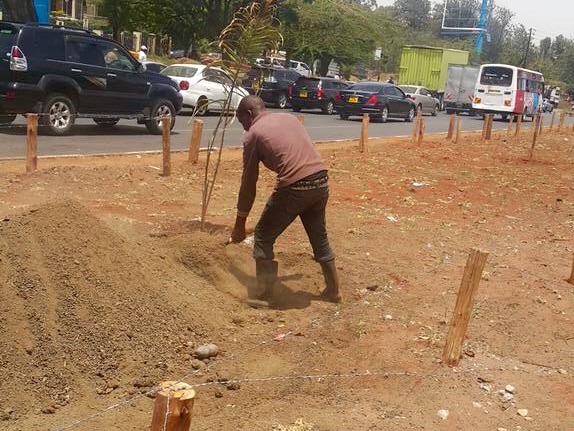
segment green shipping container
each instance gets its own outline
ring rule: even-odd
[[[420,85],[442,94],[445,89],[449,64],[463,65],[467,65],[469,60],[469,51],[423,46],[408,45],[403,47],[401,57],[399,78],[398,81],[400,85]]]

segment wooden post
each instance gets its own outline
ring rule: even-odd
[[[171,117],[166,115],[162,119],[162,136],[163,158],[163,169],[162,176],[170,176],[171,172],[171,156],[170,143],[171,121]]]
[[[486,127],[485,140],[490,140],[491,138],[492,129],[493,119],[493,114],[489,114],[488,116],[487,123]]]
[[[449,121],[449,125],[447,135],[447,140],[451,140],[453,136],[455,126],[456,116],[455,114],[451,114],[450,117]]]
[[[552,130],[554,125],[555,119],[556,111],[553,110],[551,118],[551,122],[549,128],[550,129]]]
[[[511,135],[513,122],[514,118],[514,115],[510,115],[509,118],[509,122],[507,130],[507,137]]]
[[[369,114],[363,114],[359,144],[359,148],[360,152],[368,152],[367,142],[368,142]]]
[[[544,123],[544,117],[540,114],[538,114],[538,136],[542,135],[543,131]]]
[[[37,170],[37,144],[38,122],[38,114],[34,113],[28,113],[27,116],[27,139],[26,166],[26,172],[31,173]]]
[[[560,114],[559,125],[558,131],[561,133],[563,128],[565,119],[565,113],[563,110]]]
[[[421,145],[423,141],[424,137],[425,127],[426,129],[425,119],[421,116],[419,121],[420,121],[419,127],[418,128],[417,145]]]
[[[488,256],[488,254],[472,248],[466,264],[454,311],[451,320],[448,334],[442,357],[443,362],[450,366],[456,366],[459,362],[469,321],[471,316],[474,300],[485,264]]]
[[[297,114],[297,117],[301,123],[302,124],[304,124],[304,118],[305,118],[303,114],[299,114],[298,116]]]
[[[482,131],[481,140],[486,140],[486,133],[490,114],[485,114],[483,118],[483,127]]]
[[[459,118],[457,124],[457,125],[454,142],[456,144],[458,144],[461,131],[462,127],[462,120],[463,119]]]
[[[198,119],[194,119],[192,127],[192,131],[189,152],[188,161],[194,164],[198,162],[202,133],[203,125],[204,124],[203,120]]]
[[[515,136],[517,136],[519,135],[522,123],[523,117],[520,113],[517,117],[515,133]]]
[[[413,144],[417,142],[418,138],[420,125],[421,113],[418,109],[417,111],[417,115],[414,122],[412,136],[412,142]]]
[[[574,260],[573,262],[571,272],[570,278],[568,279],[568,283],[569,283],[573,285],[574,285]]]
[[[537,113],[533,119],[533,129],[534,127],[532,144],[531,146],[529,160],[531,160],[532,159],[534,150],[538,135],[539,128],[538,126],[540,119],[540,113]]]
[[[155,400],[150,431],[189,431],[191,425],[192,413],[195,396],[195,391],[188,385],[184,383],[172,382],[164,382],[160,384],[161,390],[157,392]]]

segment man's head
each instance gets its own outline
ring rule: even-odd
[[[240,103],[237,109],[237,117],[240,122],[245,130],[248,131],[256,118],[265,110],[265,106],[263,100],[255,95],[250,95],[243,98]]]
[[[148,50],[147,46],[143,45],[142,45],[140,49],[140,50],[146,52],[146,54]]]

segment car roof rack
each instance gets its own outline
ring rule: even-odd
[[[23,25],[29,26],[36,27],[55,28],[82,33],[90,35],[98,35],[92,31],[91,30],[77,27],[61,25],[58,25],[50,23],[27,22]]]

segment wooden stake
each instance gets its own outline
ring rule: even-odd
[[[297,114],[297,117],[301,123],[302,124],[304,124],[304,118],[305,118],[303,114],[299,114],[298,116]]]
[[[363,114],[361,130],[360,138],[359,143],[359,148],[360,152],[368,152],[367,142],[368,142],[369,114]]]
[[[444,363],[450,366],[456,366],[460,359],[468,325],[471,316],[474,300],[485,264],[488,256],[488,254],[472,248],[466,264],[453,315],[451,320],[448,334],[442,357]]]
[[[172,382],[164,382],[159,385],[163,388],[156,395],[150,431],[189,431],[191,425],[192,413],[195,396],[195,391],[188,385],[184,383]]]
[[[463,119],[459,118],[457,124],[457,125],[454,142],[456,144],[458,144],[461,131],[462,127],[462,120]]]
[[[456,116],[455,114],[451,114],[450,117],[449,121],[449,125],[446,139],[449,140],[451,140],[453,136],[455,126]]]
[[[37,144],[38,122],[38,114],[34,113],[29,113],[31,114],[27,114],[27,141],[26,164],[26,172],[31,173],[37,170]]]
[[[573,284],[574,286],[574,260],[573,262],[571,272],[570,278],[568,279],[568,283]]]
[[[485,114],[483,118],[483,126],[481,138],[483,141],[486,139],[486,132],[490,114]]]
[[[204,124],[203,120],[195,119],[192,126],[192,131],[190,145],[188,159],[188,161],[194,164],[198,162],[202,133],[203,125]]]
[[[556,111],[553,110],[552,114],[551,121],[549,128],[550,129],[552,130],[554,125],[555,119]]]
[[[520,113],[517,117],[515,133],[515,137],[519,135],[522,123],[523,117]]]
[[[561,112],[560,114],[559,125],[558,131],[561,132],[562,132],[564,124],[565,118],[565,112]]]
[[[510,115],[509,118],[509,122],[507,130],[507,137],[511,135],[512,128],[514,117],[514,115]]]
[[[424,137],[424,134],[426,127],[425,119],[421,116],[419,121],[420,121],[419,127],[418,128],[417,145],[421,145],[423,141]]]
[[[162,136],[163,158],[163,169],[162,176],[170,176],[171,172],[171,158],[170,143],[171,121],[171,117],[166,115],[162,119]]]
[[[488,117],[486,128],[485,140],[490,140],[491,138],[492,130],[493,118],[493,114],[489,114]]]
[[[537,115],[539,116],[538,123],[538,136],[542,135],[544,126],[544,117],[540,114]]]
[[[539,130],[538,126],[540,119],[540,113],[537,113],[533,119],[533,129],[534,127],[532,144],[530,152],[529,160],[531,160],[533,156],[534,148],[535,147],[538,135],[538,130]]]

